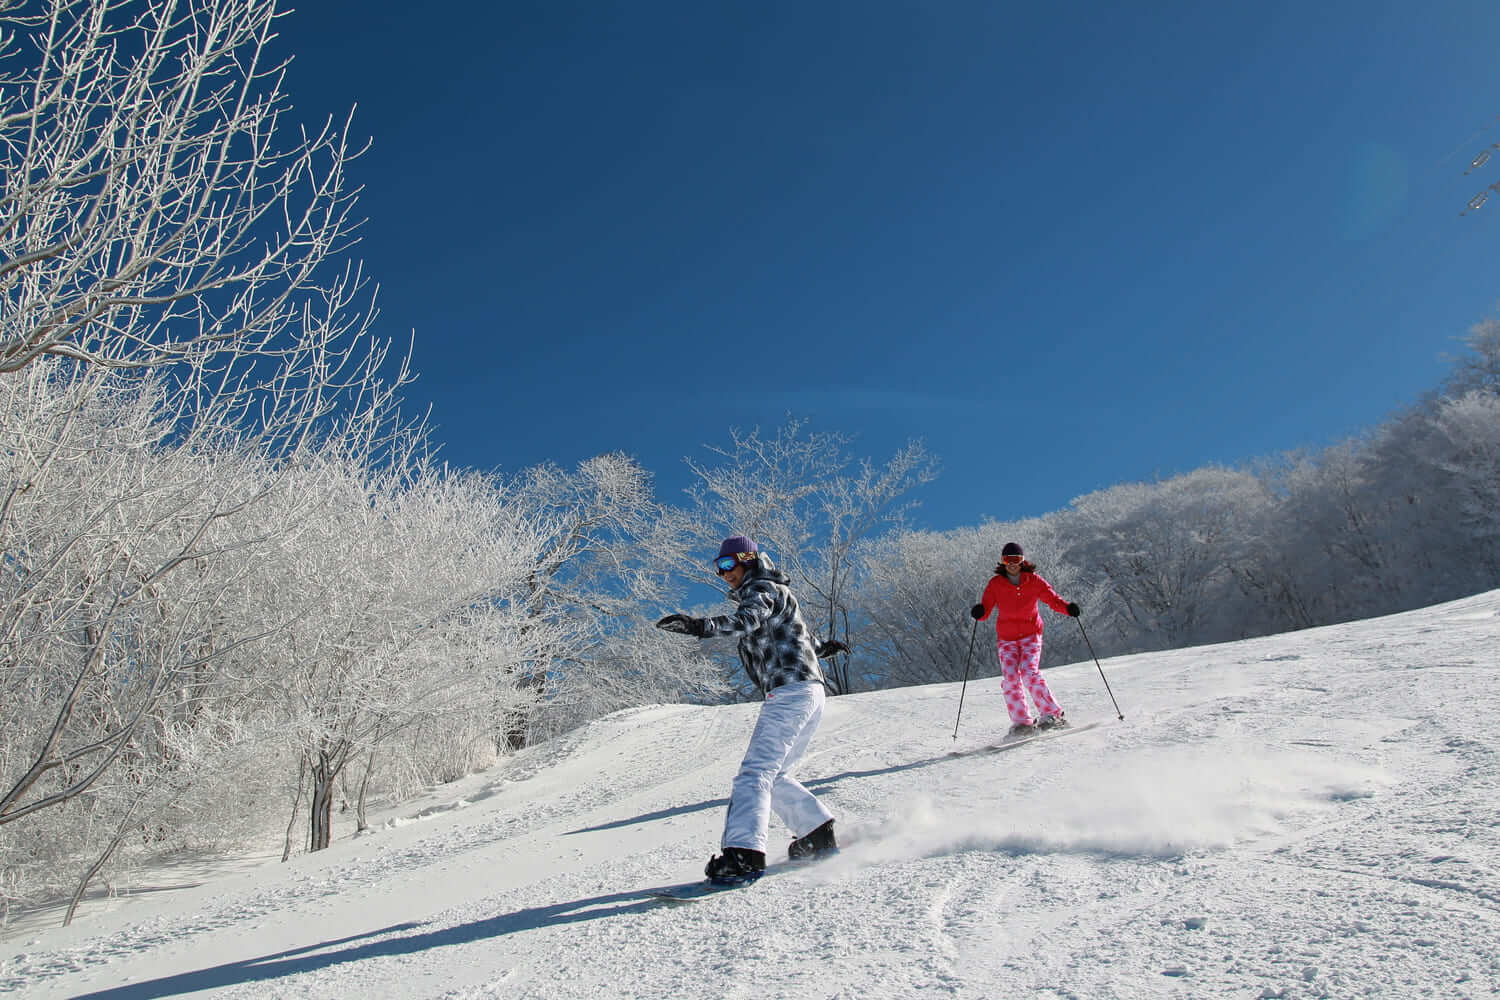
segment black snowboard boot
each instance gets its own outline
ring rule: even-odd
[[[705,876],[713,883],[723,885],[737,885],[757,880],[765,871],[765,856],[764,852],[734,847],[726,847],[723,854],[712,857],[705,868]]]
[[[791,860],[812,859],[838,850],[834,832],[834,821],[830,819],[826,822],[805,836],[792,841],[789,846],[788,855]]]

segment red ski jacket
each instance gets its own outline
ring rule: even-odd
[[[991,578],[980,599],[985,611],[983,621],[995,612],[997,639],[1018,640],[1033,635],[1041,635],[1044,627],[1037,601],[1043,601],[1056,612],[1066,614],[1067,605],[1044,579],[1035,573],[1022,571],[1019,583],[1012,583],[1007,575],[997,575]]]

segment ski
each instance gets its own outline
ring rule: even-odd
[[[1100,722],[1091,722],[1080,725],[1068,725],[1046,729],[1039,729],[1029,733],[1008,737],[997,743],[977,747],[966,750],[954,750],[947,753],[951,757],[967,756],[972,754],[998,752],[1014,749],[1030,743],[1058,738],[1087,731],[1098,727]]]

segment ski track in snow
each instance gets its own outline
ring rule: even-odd
[[[191,887],[173,870],[143,873],[140,894],[85,902],[72,928],[59,928],[60,909],[26,915],[0,936],[0,990],[30,997],[414,997],[453,1000],[589,997],[788,998],[1006,997],[1134,998],[1491,997],[1500,988],[1500,742],[1489,725],[1500,707],[1500,591],[1403,615],[1209,647],[1121,657],[1103,663],[1128,721],[1119,724],[1092,661],[1048,670],[1048,681],[1076,722],[1101,721],[1099,728],[1002,752],[948,755],[992,742],[1008,726],[997,678],[969,682],[958,739],[952,739],[958,683],[834,698],[799,776],[835,811],[843,852],[819,865],[778,872],[752,887],[682,907],[646,899],[645,889],[693,878],[716,845],[727,793],[757,707],[655,706],[618,713],[377,818],[374,831],[291,861],[232,859]],[[773,858],[791,836],[772,821]]]

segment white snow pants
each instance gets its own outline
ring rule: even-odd
[[[815,796],[788,774],[805,752],[820,723],[826,698],[821,682],[811,681],[780,686],[767,694],[737,776],[734,780],[721,846],[766,852],[770,811],[774,811],[796,837],[803,837],[834,817]]]

